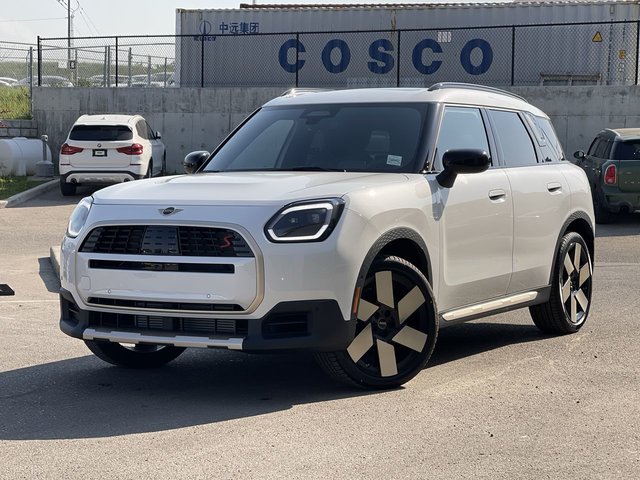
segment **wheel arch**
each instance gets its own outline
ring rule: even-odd
[[[593,225],[587,213],[579,211],[570,215],[565,222],[561,229],[555,245],[553,262],[549,278],[549,284],[551,284],[554,269],[553,267],[557,260],[558,250],[563,237],[570,232],[574,232],[581,235],[588,247],[592,263],[595,261],[595,238]]]
[[[428,282],[427,287],[431,296],[431,300],[434,310],[435,315],[437,311],[435,296],[432,289],[432,264],[427,246],[423,238],[415,231],[409,228],[401,227],[387,231],[376,240],[369,250],[361,266],[357,279],[355,292],[358,292],[363,286],[368,272],[376,257],[382,254],[392,256],[397,256],[413,264],[424,275]],[[355,320],[355,313],[352,311],[352,320]]]

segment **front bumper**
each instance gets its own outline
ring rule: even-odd
[[[163,344],[183,347],[220,348],[256,352],[295,350],[320,351],[336,351],[346,349],[355,334],[355,320],[344,320],[338,304],[335,300],[292,301],[279,303],[262,318],[252,319],[237,317],[230,319],[216,318],[214,313],[211,317],[177,317],[146,315],[142,312],[129,314],[111,313],[80,309],[69,290],[61,289],[60,302],[61,309],[60,328],[66,334],[79,339],[131,343]]]

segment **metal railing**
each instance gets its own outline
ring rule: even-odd
[[[38,85],[48,84],[47,77],[59,76],[78,86],[208,87],[255,86],[348,88],[352,87],[425,86],[444,81],[455,81],[500,86],[555,85],[630,85],[638,83],[638,47],[640,31],[638,20],[609,22],[538,25],[514,25],[489,27],[325,32],[263,33],[242,32],[237,34],[207,35],[100,37],[74,38],[72,47],[68,49],[67,38],[39,38],[37,52]]]

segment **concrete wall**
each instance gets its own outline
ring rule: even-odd
[[[230,131],[259,106],[282,93],[284,88],[254,88],[250,89],[218,88],[214,89],[184,88],[37,88],[33,88],[33,116],[38,122],[40,133],[49,135],[51,150],[56,152],[53,163],[57,162],[59,150],[75,120],[82,114],[114,113],[143,115],[155,131],[160,131],[167,150],[167,170],[182,173],[182,160],[187,153],[196,150],[212,150]]]
[[[266,101],[281,94],[284,89],[277,88],[134,88],[33,88],[33,113],[39,127],[39,134],[49,134],[51,149],[56,153],[64,141],[72,124],[81,114],[118,113],[139,113],[146,117],[152,128],[161,132],[167,149],[168,171],[181,172],[181,161],[188,152],[196,150],[211,150],[246,116]],[[513,87],[511,91],[523,96],[550,115],[568,157],[577,149],[586,150],[595,134],[603,128],[640,126],[640,86],[591,86],[587,87]]]

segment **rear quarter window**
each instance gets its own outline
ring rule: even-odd
[[[70,140],[85,141],[111,141],[130,140],[134,137],[132,132],[127,126],[101,125],[77,125],[72,128],[69,137]]]

